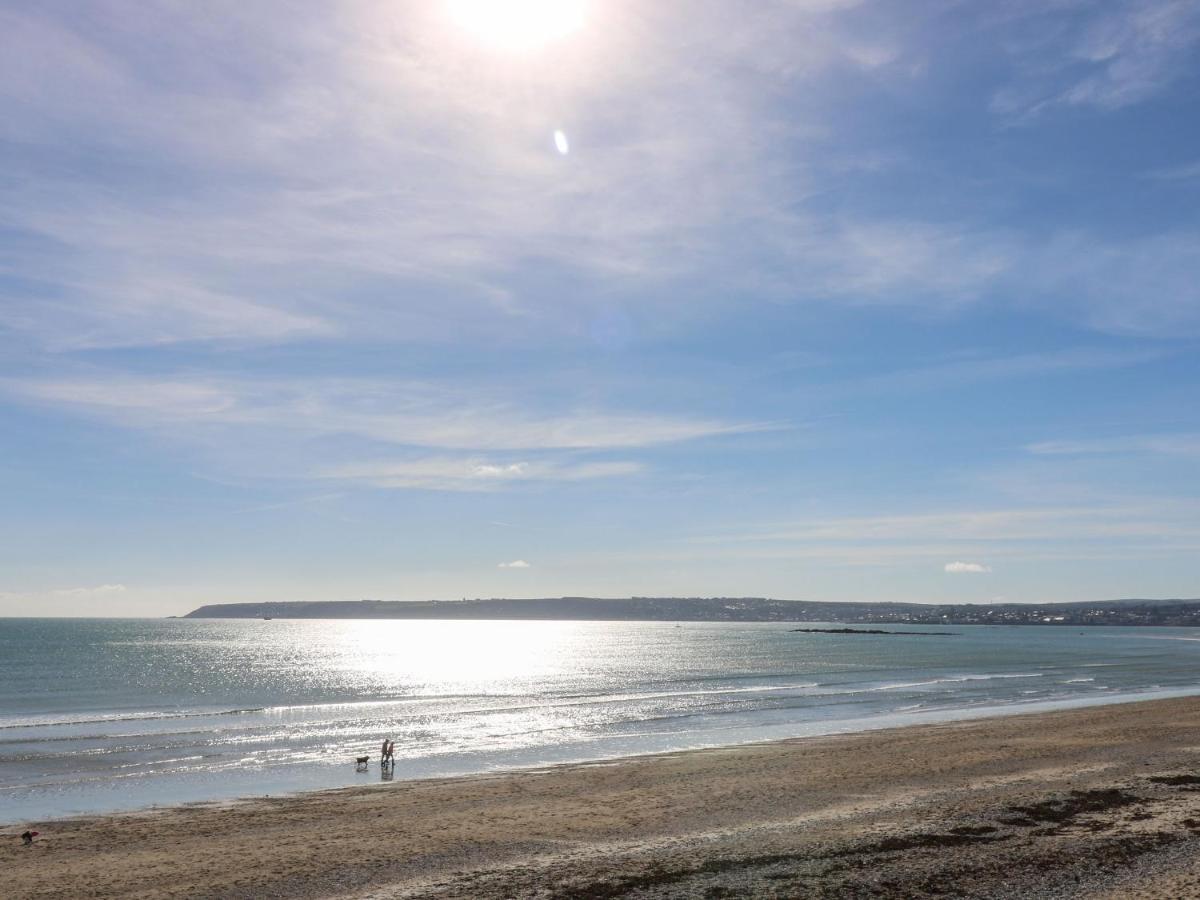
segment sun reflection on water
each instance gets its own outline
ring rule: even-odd
[[[473,622],[445,621],[393,622],[362,621],[339,623],[331,635],[331,659],[355,680],[377,684],[384,694],[419,694],[426,691],[498,694],[528,691],[542,677],[570,670],[572,657],[584,635],[580,622]]]

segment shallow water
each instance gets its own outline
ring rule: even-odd
[[[792,633],[793,624],[518,622],[0,619],[0,818],[2,822],[379,782],[378,749],[384,735],[396,740],[396,778],[428,777],[880,727],[896,724],[1200,692],[1200,633],[1187,629],[1021,627],[951,627],[951,637]],[[368,773],[355,772],[352,757],[372,756]]]

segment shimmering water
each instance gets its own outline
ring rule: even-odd
[[[799,634],[786,624],[672,624],[666,623],[0,619],[0,822],[379,782],[378,749],[384,735],[395,739],[398,779],[575,761],[1138,697],[1200,692],[1200,633],[1187,629],[954,627],[955,637]],[[368,773],[354,772],[353,756],[372,756]]]

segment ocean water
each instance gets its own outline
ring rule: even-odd
[[[396,741],[395,779],[462,774],[1039,709],[1200,692],[1200,632],[1187,629],[1020,627],[951,627],[954,637],[793,634],[794,624],[519,622],[0,619],[0,823],[28,822],[69,815],[382,782],[378,753],[385,735]],[[353,756],[372,757],[367,773],[355,772]]]

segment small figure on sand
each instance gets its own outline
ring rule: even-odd
[[[394,746],[394,742],[387,738],[382,742],[380,759],[381,767],[386,768],[394,763],[393,758]]]
[[[23,832],[21,836],[24,846],[32,846],[34,837],[38,836],[40,832],[28,830]]]

